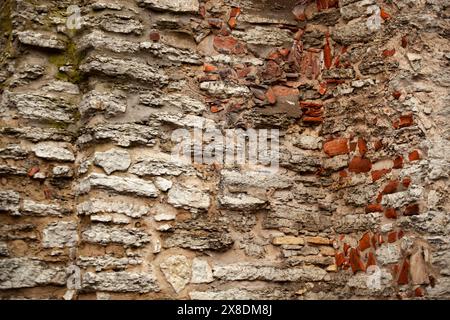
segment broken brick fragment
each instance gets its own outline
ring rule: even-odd
[[[40,171],[40,168],[38,167],[33,167],[28,171],[27,175],[30,177],[34,177],[33,176]]]
[[[366,266],[366,270],[369,266],[376,265],[376,260],[374,254],[371,252],[369,252],[367,261]]]
[[[348,176],[348,172],[346,170],[343,170],[339,171],[339,176],[343,178],[349,177]]]
[[[381,8],[380,13],[381,18],[384,20],[389,20],[391,18],[390,14],[386,12],[383,8]]]
[[[152,41],[156,42],[160,40],[160,36],[159,32],[155,31],[151,31],[149,35],[149,39]]]
[[[362,157],[368,150],[365,140],[362,138],[358,138],[358,139],[357,143],[359,152]]]
[[[378,180],[386,174],[390,172],[392,170],[388,169],[382,169],[380,170],[375,170],[371,172],[372,177],[372,181],[374,182]]]
[[[424,293],[423,295],[423,290],[419,287],[415,289],[414,292],[415,297],[423,297]]]
[[[382,192],[384,194],[389,194],[393,193],[397,191],[399,185],[399,181],[397,180],[391,180],[384,188]]]
[[[401,239],[404,235],[404,234],[403,230],[400,230],[397,234],[397,239]]]
[[[399,125],[398,123],[399,128],[407,127],[413,125],[413,115],[411,114],[407,115],[400,116],[399,121]]]
[[[277,97],[275,96],[275,92],[273,92],[272,88],[269,88],[266,92],[266,97],[270,104],[275,104],[276,101],[277,103]]]
[[[318,90],[319,94],[324,95],[327,91],[327,84],[326,82],[322,82],[319,84],[319,88]]]
[[[406,188],[408,188],[411,183],[412,180],[410,179],[412,178],[406,177],[402,180],[402,185]]]
[[[234,29],[236,27],[237,23],[237,19],[235,17],[231,17],[228,21],[228,24],[231,29]]]
[[[404,168],[403,167],[403,157],[401,156],[397,156],[393,161],[394,165],[393,163],[393,168],[398,169]]]
[[[397,239],[397,232],[395,231],[391,232],[388,235],[388,243],[392,243],[396,241]]]
[[[399,91],[394,91],[392,94],[395,99],[398,100],[401,96],[401,92]]]
[[[345,257],[343,253],[340,252],[335,254],[335,262],[337,266],[338,267],[342,266],[345,262],[346,261]]]
[[[337,138],[324,143],[323,148],[323,150],[328,156],[333,157],[333,156],[346,154],[349,152],[348,143],[348,139],[344,138]]]
[[[384,57],[389,57],[393,56],[396,52],[396,50],[394,49],[388,49],[384,50],[382,54],[383,54]]]
[[[363,173],[368,172],[372,169],[372,164],[370,160],[366,158],[356,156],[350,161],[348,169],[350,172],[359,173]]]
[[[217,67],[213,65],[205,63],[203,66],[204,73],[205,72],[212,72],[217,71]]]
[[[409,153],[408,157],[409,161],[415,161],[420,160],[420,154],[418,150],[415,150],[410,153]]]
[[[374,150],[376,151],[380,150],[383,147],[382,140],[379,139],[375,141],[374,144]]]
[[[371,239],[370,234],[369,232],[366,232],[361,238],[359,241],[359,245],[358,246],[360,250],[362,252],[367,249],[370,248],[371,245],[370,240]]]
[[[399,276],[397,282],[400,285],[405,285],[409,283],[409,263],[407,259],[405,259],[400,269]]]
[[[406,205],[405,211],[403,213],[404,216],[408,216],[417,215],[419,214],[419,205],[417,204],[411,204],[407,206]]]
[[[241,54],[245,53],[246,49],[244,44],[239,41],[231,36],[215,36],[214,39],[213,44],[215,49],[220,52],[226,53],[237,54]]]
[[[356,249],[352,248],[350,250],[349,259],[349,263],[352,269],[353,273],[355,273],[359,271],[365,271],[365,267],[363,262],[361,260],[359,252]]]
[[[348,243],[344,243],[344,254],[347,255],[348,253],[349,248],[350,250],[350,245]]]
[[[240,13],[241,12],[240,7],[232,7],[230,13],[230,17],[238,17]]]
[[[383,212],[383,207],[378,203],[374,204],[370,204],[366,206],[365,211],[366,213],[379,212]]]
[[[215,106],[211,106],[210,109],[210,110],[212,113],[216,113],[220,111],[219,107]]]
[[[321,117],[303,117],[302,120],[305,123],[312,123],[319,124],[323,122],[323,118]]]
[[[397,217],[397,213],[395,209],[393,208],[387,208],[384,213],[386,218],[391,219],[396,219]]]

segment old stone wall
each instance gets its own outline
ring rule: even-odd
[[[0,19],[0,298],[87,299],[395,299],[450,298],[449,131],[450,44],[449,3],[445,0],[204,0],[0,0]],[[189,164],[171,159],[173,130],[207,128],[224,129],[280,129],[280,169],[270,172],[261,167]]]

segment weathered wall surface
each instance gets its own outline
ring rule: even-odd
[[[238,299],[450,298],[449,145],[449,88],[450,84],[449,3],[444,0],[321,0],[313,1],[199,0],[57,1],[1,0],[0,207],[0,298],[131,299]],[[170,159],[171,134],[176,128],[208,127],[221,128],[276,128],[280,130],[280,170],[268,175],[255,169],[177,163]],[[80,7],[81,25],[77,25],[77,11],[66,12],[70,4]]]

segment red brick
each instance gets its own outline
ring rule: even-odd
[[[390,14],[386,12],[383,8],[381,8],[380,13],[380,17],[384,20],[389,20],[391,18]]]
[[[324,95],[327,91],[327,84],[326,82],[322,82],[319,84],[319,88],[318,91],[320,95]]]
[[[234,38],[230,36],[216,36],[215,35],[213,44],[215,49],[220,52],[230,53],[235,54],[241,54],[245,53],[246,50],[245,45],[240,42]]]
[[[413,115],[411,114],[407,115],[400,116],[399,121],[399,125],[397,125],[401,128],[406,127],[413,125],[414,121],[413,120]]]
[[[418,215],[419,213],[419,205],[417,204],[411,204],[406,207],[404,212],[403,215],[406,216]]]
[[[269,88],[266,93],[266,97],[269,103],[271,104],[275,104],[277,100],[274,90],[271,88]]]
[[[366,213],[377,212],[383,212],[383,206],[382,208],[381,204],[377,203],[378,204],[370,204],[366,206],[365,211]]]
[[[318,124],[323,122],[323,117],[304,117],[302,118],[303,122],[308,123],[316,123]]]
[[[219,107],[215,106],[211,106],[210,111],[213,113],[218,113],[220,111]]]
[[[384,188],[382,192],[384,194],[389,194],[393,193],[397,191],[399,185],[399,181],[397,180],[391,180]]]
[[[389,57],[393,56],[396,52],[396,50],[394,49],[387,49],[383,51],[383,56],[385,57]]]
[[[370,248],[371,245],[370,240],[370,233],[368,232],[364,234],[359,241],[359,248],[362,252],[367,249]]]
[[[204,72],[212,72],[217,71],[217,67],[216,67],[213,65],[205,63],[203,67]]]
[[[392,170],[390,169],[382,169],[380,170],[375,170],[371,172],[372,177],[372,181],[374,182],[378,180],[386,174],[390,172]]]
[[[415,297],[423,297],[424,293],[423,295],[423,290],[419,287],[415,289],[414,292]]]
[[[358,142],[357,142],[360,155],[363,156],[368,150],[365,140],[362,138],[358,138]]]
[[[352,248],[350,249],[349,262],[352,269],[353,273],[355,273],[358,271],[365,271],[365,267],[363,262],[361,260],[359,252],[356,249]]]
[[[399,276],[397,282],[400,285],[405,285],[409,283],[409,262],[405,259],[400,270]]]
[[[400,230],[397,235],[397,239],[401,239],[404,235],[404,234],[403,230]]]
[[[384,195],[380,192],[377,197],[376,199],[376,203],[381,203],[383,196]]]
[[[347,257],[348,251],[350,248],[350,246],[346,243],[344,243],[343,247],[344,253]]]
[[[392,243],[396,241],[397,239],[397,232],[395,231],[391,232],[388,235],[388,243]]]
[[[395,209],[393,208],[390,208],[386,209],[384,213],[386,218],[392,219],[396,219],[397,218],[397,214]]]
[[[348,140],[345,138],[339,138],[326,142],[323,146],[323,151],[330,157],[338,155],[346,154],[349,152],[348,145]]]
[[[412,180],[410,179],[412,178],[406,177],[402,180],[402,185],[406,188],[408,188],[411,183]]]
[[[401,156],[399,156],[395,158],[393,162],[394,162],[393,168],[398,169],[403,168],[403,157]]]
[[[342,266],[345,262],[346,260],[344,254],[339,252],[335,254],[335,262],[338,267]]]
[[[149,39],[155,42],[159,41],[160,40],[160,36],[159,32],[155,31],[151,31],[149,35]]]
[[[33,167],[28,171],[27,175],[30,177],[34,177],[33,176],[40,171],[40,168],[38,167]]]
[[[236,27],[237,23],[237,19],[235,17],[231,17],[228,21],[228,24],[231,29],[234,29]]]
[[[397,90],[398,91],[394,91],[392,94],[393,96],[397,101],[401,96],[401,92]]]
[[[418,150],[415,150],[410,153],[409,153],[408,157],[409,161],[413,161],[420,160],[420,154]]]
[[[350,161],[348,169],[351,172],[358,173],[362,173],[369,172],[371,169],[372,165],[370,160],[366,158],[356,156]]]
[[[375,141],[374,144],[374,150],[376,151],[380,150],[383,147],[382,140],[379,139]]]
[[[239,7],[232,7],[230,13],[230,17],[235,17],[239,16],[240,12],[241,11]]]
[[[366,266],[366,270],[369,266],[376,265],[376,260],[374,254],[371,252],[369,252],[367,261]]]
[[[371,239],[372,245],[376,250],[377,247],[377,235],[374,234]]]
[[[341,177],[343,178],[348,177],[348,174],[346,170],[343,170],[339,171],[340,178]]]

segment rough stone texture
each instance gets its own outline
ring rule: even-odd
[[[143,293],[159,291],[159,287],[155,277],[151,272],[142,273],[122,272],[107,272],[97,273],[87,272],[83,275],[82,284],[83,289],[92,291],[121,292],[134,292]]]
[[[202,191],[197,189],[193,186],[187,186],[175,185],[169,192],[167,202],[175,207],[180,207],[192,210],[205,210],[209,207],[210,203],[210,199],[208,193]]]
[[[42,261],[29,259],[30,258],[9,258],[5,259],[0,259],[0,289],[6,289],[25,288],[50,285],[62,286],[66,284],[66,271],[64,267],[50,265]]]
[[[125,202],[110,201],[106,201],[99,199],[94,199],[87,201],[83,202],[77,205],[77,213],[80,215],[89,215],[101,213],[114,213],[123,214],[132,218],[139,218],[143,216],[148,214],[149,210],[148,206],[143,206]]]
[[[95,188],[109,190],[116,193],[133,194],[137,196],[150,197],[158,197],[158,191],[154,185],[154,184],[148,181],[132,177],[126,177],[108,176],[101,174],[92,174],[80,183],[79,187],[79,191],[81,194],[86,193]]]
[[[82,240],[91,243],[95,243],[103,245],[107,245],[113,243],[122,244],[126,246],[136,247],[140,247],[149,242],[150,242],[150,236],[146,233],[140,230],[135,228],[129,229],[116,227],[112,227],[98,224],[99,225],[92,225],[82,232]]]
[[[55,247],[58,248],[69,247],[75,247],[79,239],[78,240],[77,224],[73,222],[66,222],[62,221],[49,224],[42,232],[43,236],[42,243],[44,248],[51,248]]]
[[[98,166],[102,167],[105,172],[109,175],[115,171],[126,171],[131,163],[131,159],[128,152],[124,150],[113,149],[103,152],[96,152],[94,159],[94,163]]]
[[[164,260],[160,265],[160,267],[164,275],[167,280],[172,286],[176,293],[179,293],[189,283],[191,276],[191,267],[188,259],[184,256],[180,255],[171,256]]]
[[[0,9],[0,299],[297,299],[450,299],[449,139],[450,71],[448,4],[443,0],[399,1],[364,0],[246,1],[205,0],[24,1],[2,0]],[[270,167],[266,163],[222,163],[220,157],[203,164],[200,149],[220,155],[220,149],[234,144],[209,135],[213,130],[225,134],[244,130],[246,139],[252,139],[249,129],[278,129],[278,166]],[[67,10],[69,5],[79,6],[82,20],[78,29]],[[192,154],[178,159],[171,154],[176,148]],[[276,160],[277,154],[259,154],[261,160]],[[243,141],[235,141],[239,150],[251,151]],[[181,135],[185,144],[177,144]]]
[[[42,142],[32,147],[32,150],[36,155],[38,157],[50,160],[61,161],[74,161],[75,159],[73,152],[64,144],[60,144],[52,142]]]

